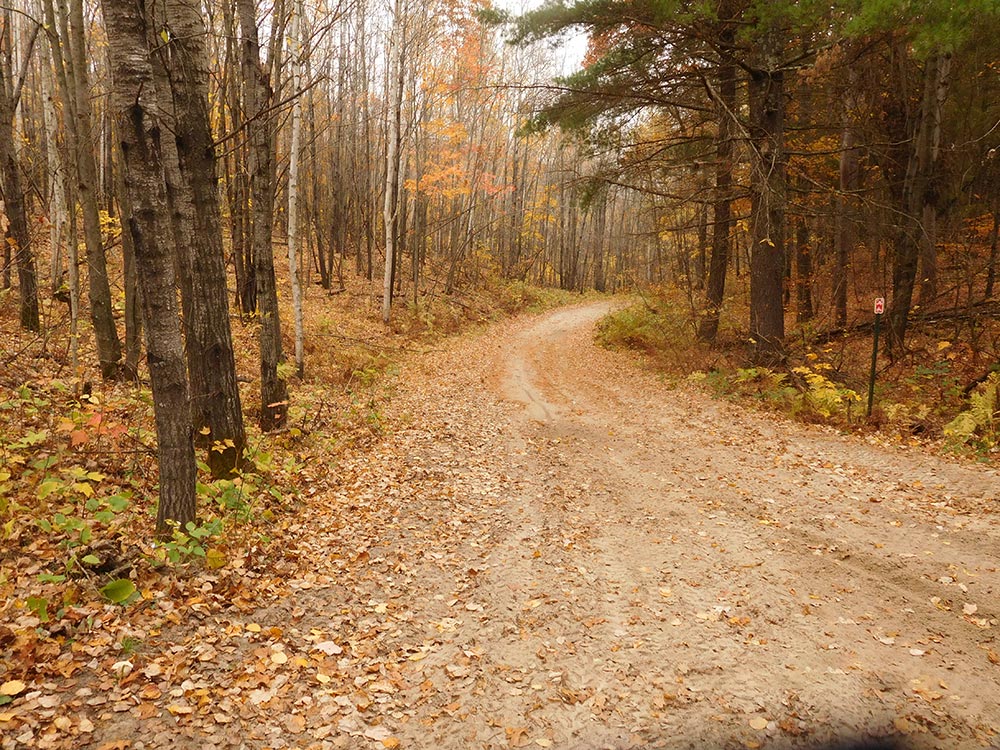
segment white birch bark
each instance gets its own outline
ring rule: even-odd
[[[293,307],[295,346],[295,360],[299,378],[304,377],[304,342],[303,305],[298,260],[300,239],[299,214],[299,183],[302,115],[302,69],[305,44],[303,18],[304,10],[302,0],[297,0],[293,19],[289,53],[291,59],[292,91],[294,98],[291,116],[291,136],[288,193],[288,223],[287,236],[289,271]]]
[[[385,244],[385,265],[384,270],[382,320],[388,325],[391,310],[393,269],[396,246],[395,218],[398,211],[398,195],[396,190],[399,168],[400,117],[402,100],[402,58],[403,36],[405,32],[404,13],[401,0],[395,0],[393,14],[387,78],[386,119],[386,162],[383,213]]]

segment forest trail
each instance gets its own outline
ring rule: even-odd
[[[258,588],[273,604],[215,618],[174,649],[194,653],[174,681],[189,691],[226,683],[229,692],[215,700],[216,725],[162,712],[142,725],[147,747],[512,748],[809,747],[834,738],[891,733],[918,748],[996,748],[1000,719],[998,528],[996,471],[934,457],[919,450],[885,447],[719,402],[686,387],[671,389],[624,354],[601,350],[592,343],[593,325],[609,307],[600,302],[494,325],[481,336],[457,339],[405,366],[389,418],[397,430],[365,460],[339,467],[309,492],[326,499],[329,514],[302,522],[303,548],[290,551],[285,576],[260,579]],[[195,659],[207,632],[230,634],[211,648],[226,659]],[[127,726],[111,720],[96,736],[110,742]]]

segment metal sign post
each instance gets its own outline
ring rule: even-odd
[[[885,306],[885,299],[881,297],[875,299],[874,306],[874,325],[873,348],[868,394],[866,417],[871,416],[873,406],[879,338],[881,321]]]

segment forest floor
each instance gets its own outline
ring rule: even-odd
[[[92,662],[37,686],[0,710],[0,746],[124,748],[565,748],[807,748],[839,738],[889,734],[917,748],[996,748],[1000,739],[1000,579],[997,469],[933,455],[920,447],[895,447],[719,402],[689,386],[669,387],[629,355],[596,348],[593,325],[611,306],[601,301],[502,322],[411,357],[400,366],[383,440],[304,473],[301,511],[284,531],[281,554],[266,564],[252,557],[177,582],[184,594],[133,605],[159,611],[160,625],[135,633],[135,647],[115,657],[95,647]]]

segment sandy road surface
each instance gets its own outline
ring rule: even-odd
[[[462,628],[477,656],[465,701],[495,707],[471,722],[438,721],[411,737],[421,747],[490,746],[489,717],[506,732],[491,737],[498,748],[519,728],[540,746],[573,747],[810,745],[827,738],[891,732],[920,747],[994,747],[1000,723],[1000,668],[996,660],[1000,535],[995,516],[982,512],[999,498],[996,472],[884,448],[740,409],[685,390],[671,391],[619,355],[599,350],[591,342],[593,324],[608,308],[592,305],[554,312],[514,332],[512,340],[498,345],[488,387],[516,404],[493,444],[494,471],[506,472],[500,522],[476,584],[484,612]],[[454,435],[468,434],[469,425],[454,424]]]
[[[204,587],[213,613],[162,637],[169,656],[154,683],[160,699],[95,715],[94,747],[128,737],[132,748],[406,748],[493,750],[516,747],[564,749],[812,747],[837,737],[890,733],[917,748],[997,748],[1000,714],[998,527],[996,471],[880,446],[741,409],[683,388],[673,391],[622,354],[600,350],[592,344],[593,325],[609,306],[596,303],[494,326],[478,338],[457,340],[403,367],[392,409],[393,436],[354,464],[335,467],[306,491],[320,503],[302,518],[301,541],[274,570],[246,568],[242,582],[260,593],[256,603]]]

